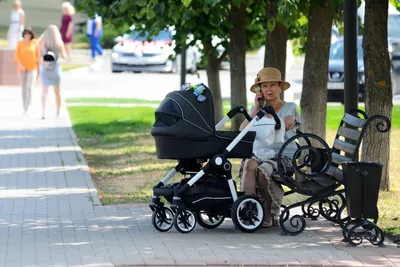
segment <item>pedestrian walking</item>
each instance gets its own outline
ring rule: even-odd
[[[19,40],[21,40],[22,33],[24,29],[25,21],[25,14],[21,3],[22,2],[17,0],[13,2],[13,8],[10,17],[10,23],[7,35],[8,44],[9,48],[14,49],[16,48]]]
[[[94,17],[87,24],[88,28],[87,31],[87,35],[88,35],[90,39],[90,43],[92,59],[94,63],[99,62],[100,62],[100,60],[98,56],[102,56],[103,54],[103,50],[100,44],[100,40],[102,36],[103,32],[102,27],[102,17],[100,16],[96,13]]]
[[[64,2],[62,5],[62,14],[60,31],[61,31],[62,40],[64,43],[66,55],[66,60],[71,60],[71,50],[73,39],[73,19],[75,12],[75,8],[68,2]]]
[[[59,30],[57,26],[53,25],[49,25],[45,31],[39,39],[39,47],[41,55],[39,59],[41,63],[40,70],[40,77],[42,85],[42,119],[46,119],[46,104],[48,93],[49,86],[53,87],[55,95],[56,101],[56,113],[58,117],[60,116],[61,106],[61,92],[60,88],[61,76],[61,67],[59,62],[58,57],[65,58],[65,53],[64,44]]]
[[[24,115],[28,115],[29,109],[31,105],[31,101],[33,88],[35,83],[37,79],[39,64],[38,57],[39,53],[34,33],[32,29],[29,28],[24,30],[22,34],[23,40],[18,42],[15,53],[15,59],[17,63],[17,70],[19,73],[20,81],[22,92],[22,99],[23,103]]]

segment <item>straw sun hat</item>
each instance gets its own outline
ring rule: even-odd
[[[290,87],[290,83],[282,80],[281,77],[281,73],[278,69],[270,67],[267,67],[262,69],[258,72],[256,80],[257,82],[251,86],[250,91],[254,93],[260,92],[261,91],[260,87],[261,83],[266,82],[280,82],[280,86],[282,90],[283,91],[289,88]]]

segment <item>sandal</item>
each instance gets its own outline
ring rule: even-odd
[[[274,223],[265,221],[263,222],[261,227],[264,228],[270,228],[274,225],[272,224]]]

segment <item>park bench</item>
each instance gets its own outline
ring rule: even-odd
[[[314,134],[298,132],[297,134],[284,143],[278,155],[278,171],[272,175],[272,178],[279,183],[290,189],[284,193],[285,197],[297,193],[303,196],[302,200],[287,206],[282,205],[279,223],[282,230],[282,234],[297,235],[303,232],[306,226],[306,222],[305,218],[315,219],[321,216],[330,221],[339,224],[344,230],[348,232],[347,228],[351,220],[342,214],[343,211],[346,207],[346,197],[344,186],[343,172],[341,166],[345,162],[359,162],[359,151],[368,126],[373,125],[378,131],[383,133],[389,131],[391,126],[390,120],[386,117],[381,115],[375,115],[370,117],[362,110],[355,109],[345,113],[340,122],[332,147],[331,147],[320,137]],[[280,163],[282,159],[282,155],[285,148],[292,142],[296,142],[298,149],[294,154],[292,160],[295,172],[291,175],[284,172]],[[303,215],[296,214],[291,217],[290,210],[301,208]],[[377,212],[373,219],[375,224],[378,216]]]

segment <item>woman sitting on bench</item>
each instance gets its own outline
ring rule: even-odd
[[[241,186],[246,195],[259,194],[264,203],[264,221],[262,226],[266,228],[277,225],[280,212],[280,208],[284,194],[282,186],[270,178],[272,174],[277,171],[277,156],[284,142],[282,142],[272,144],[269,148],[272,149],[275,155],[271,157],[271,152],[268,156],[256,154],[252,157],[242,162],[241,171]],[[260,70],[254,84],[250,89],[256,95],[254,100],[255,104],[252,109],[250,115],[252,119],[263,106],[272,106],[277,114],[283,121],[282,127],[285,127],[284,141],[287,140],[296,134],[296,127],[300,125],[300,119],[296,104],[292,102],[285,102],[281,100],[280,95],[282,92],[290,87],[290,83],[282,80],[280,70],[268,67]],[[282,164],[286,173],[291,173],[293,170],[291,159],[297,148],[294,142],[288,146],[283,153]],[[246,127],[249,121],[245,120],[240,126],[240,130]]]

